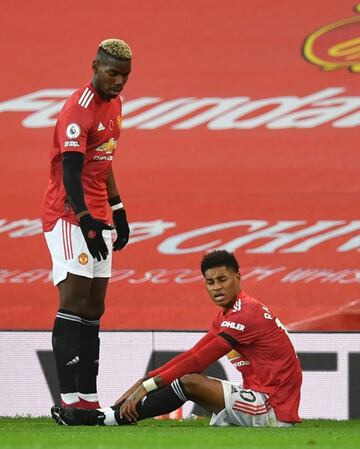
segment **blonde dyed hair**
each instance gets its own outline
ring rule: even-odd
[[[123,60],[131,60],[132,56],[132,52],[130,48],[126,42],[122,40],[118,39],[111,38],[102,41],[99,45],[99,49],[103,51],[106,54],[115,58]]]

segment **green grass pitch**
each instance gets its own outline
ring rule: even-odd
[[[301,424],[289,429],[259,428],[241,428],[237,427],[217,428],[208,426],[208,419],[190,421],[158,420],[150,419],[143,421],[136,425],[117,427],[72,427],[58,426],[49,418],[0,418],[0,448],[39,449],[88,449],[92,448],[101,449],[226,449],[240,448],[245,449],[297,449],[302,448],[321,449],[358,449],[360,445],[360,420],[342,421],[320,420],[306,420]]]

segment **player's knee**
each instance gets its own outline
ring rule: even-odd
[[[187,394],[191,396],[192,395],[196,394],[198,390],[198,388],[201,383],[202,376],[199,374],[193,373],[195,374],[187,374],[181,377],[181,381],[184,386],[185,389]]]
[[[84,312],[82,316],[86,319],[93,320],[100,319],[101,317],[104,313],[105,309],[105,305],[102,303],[103,304],[98,304],[94,305],[94,304],[88,306]]]
[[[87,299],[88,298],[79,296],[75,298],[71,296],[65,295],[64,294],[61,298],[60,303],[60,308],[64,310],[68,311],[80,316],[83,316],[86,311],[87,305]]]

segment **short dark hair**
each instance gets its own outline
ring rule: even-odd
[[[233,253],[231,253],[225,250],[216,250],[209,253],[204,256],[201,262],[201,271],[204,277],[207,270],[212,268],[224,266],[231,269],[235,272],[239,272],[239,265]]]

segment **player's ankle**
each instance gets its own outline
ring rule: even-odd
[[[61,406],[64,407],[78,407],[78,405],[80,401],[80,399],[77,392],[72,392],[74,393],[61,393]]]
[[[82,393],[78,393],[79,399],[79,404],[77,408],[85,409],[89,409],[89,410],[93,409],[97,409],[101,408],[100,403],[99,405],[98,397],[97,393],[88,393],[90,394]]]

